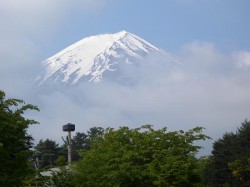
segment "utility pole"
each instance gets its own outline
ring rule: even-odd
[[[71,158],[72,152],[72,148],[71,135],[71,131],[75,131],[75,125],[70,123],[69,123],[65,125],[63,125],[63,131],[69,132],[68,133],[67,140],[68,156],[68,165],[71,165],[72,157]]]
[[[38,151],[36,152],[35,165],[36,169],[40,169],[40,161],[42,156],[42,152]]]
[[[71,154],[72,156],[72,149],[71,136],[71,131],[68,131],[68,139],[67,137],[68,141],[68,160],[69,166],[71,163],[72,159]]]

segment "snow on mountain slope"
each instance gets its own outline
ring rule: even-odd
[[[56,84],[75,84],[83,80],[90,82],[100,82],[104,78],[104,74],[109,74],[116,71],[123,66],[120,64],[132,64],[139,60],[142,61],[149,54],[156,53],[162,55],[170,63],[175,63],[179,60],[173,55],[156,47],[143,39],[135,35],[125,31],[122,31],[114,34],[102,34],[85,38],[66,48],[53,56],[42,62],[44,71],[37,79],[38,85],[49,84],[51,85]]]

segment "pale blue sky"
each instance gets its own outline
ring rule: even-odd
[[[118,1],[104,1],[101,7],[88,11],[76,9],[72,10],[69,14],[63,21],[56,33],[51,39],[53,43],[51,47],[54,47],[46,53],[54,52],[82,38],[92,35],[110,32],[117,32],[123,29],[140,36],[158,46],[164,49],[168,49],[172,51],[176,51],[184,44],[194,41],[204,41],[214,43],[217,47],[223,51],[230,51],[238,49],[245,50],[249,50],[250,36],[249,38],[250,28],[250,1],[244,0],[213,0],[209,1],[201,0],[166,0],[148,1],[142,0],[132,1],[134,0]],[[46,43],[44,47],[47,48]]]

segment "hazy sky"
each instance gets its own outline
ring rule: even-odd
[[[37,119],[42,124],[29,128],[35,139],[50,138],[59,141],[61,136],[66,134],[61,131],[61,126],[69,122],[76,123],[78,131],[86,131],[90,127],[94,125],[105,127],[109,126],[116,127],[123,125],[134,127],[147,123],[154,124],[157,129],[167,125],[170,130],[187,129],[200,125],[207,129],[203,132],[216,140],[226,131],[234,131],[246,118],[250,118],[250,22],[250,1],[244,0],[159,0],[155,1],[135,0],[118,1],[112,0],[77,0],[73,1],[61,0],[2,0],[0,4],[0,60],[0,88],[10,97],[21,98],[28,102],[39,104],[41,112],[37,114],[29,113],[29,115]],[[183,59],[183,64],[166,73],[162,71],[154,64],[141,70],[139,78],[140,83],[137,87],[131,88],[107,83],[94,86],[81,85],[73,91],[74,98],[70,98],[67,94],[58,92],[48,95],[38,94],[34,92],[30,86],[39,71],[41,61],[53,55],[73,43],[85,37],[103,33],[114,33],[121,30],[125,30],[141,37],[160,48],[170,51]],[[210,142],[205,147],[209,150]]]

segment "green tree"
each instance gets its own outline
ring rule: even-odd
[[[79,132],[78,131],[74,137],[73,135],[72,142],[72,159],[73,161],[77,161],[81,159],[81,157],[79,153],[79,150],[83,149],[87,149],[85,148],[90,146],[88,146],[88,138],[87,134]]]
[[[243,185],[248,186],[250,185],[250,156],[249,158],[245,158],[241,160],[236,160],[230,163],[228,163],[228,166],[232,172],[233,177],[235,177],[238,182]]]
[[[61,167],[60,169],[61,170],[57,172],[53,172],[51,179],[52,184],[56,186],[57,187],[75,187],[74,180],[73,181],[74,177],[74,175],[70,169],[65,167]]]
[[[249,169],[250,147],[250,122],[246,120],[238,129],[235,133],[225,133],[222,138],[214,142],[213,147],[212,154],[210,158],[209,162],[206,168],[206,174],[207,182],[212,186],[220,186],[224,185],[233,186],[246,186],[250,185],[250,173]]]
[[[23,115],[26,110],[39,110],[36,106],[29,104],[25,104],[23,100],[15,99],[5,99],[5,93],[2,91],[0,91],[0,135],[1,133],[0,140],[0,186],[22,186],[23,184],[22,182],[29,174],[31,170],[31,165],[29,159],[32,153],[30,149],[32,145],[32,137],[27,134],[27,129],[30,125],[39,123],[33,120],[26,119]]]
[[[66,166],[67,165],[66,158],[63,156],[62,155],[58,156],[58,157],[55,161],[55,165],[58,166]]]
[[[59,154],[59,149],[58,145],[55,141],[47,139],[44,141],[45,140],[40,140],[38,144],[35,147],[35,149],[36,151],[41,153],[41,160],[39,162],[40,167],[44,167],[48,166],[51,167],[55,165],[55,160],[58,158]]]
[[[197,187],[201,187],[205,186],[203,187],[207,186],[206,181],[206,168],[210,160],[210,157],[208,156],[203,156],[199,158],[198,161],[198,172],[200,175],[201,180],[199,184],[197,184]]]
[[[225,184],[232,185],[234,180],[228,167],[228,163],[234,160],[236,155],[235,153],[238,152],[234,149],[236,148],[235,142],[236,144],[236,135],[233,133],[225,133],[222,138],[214,142],[213,146],[212,155],[209,159],[209,162],[206,169],[206,174],[207,182],[212,186],[221,185]]]
[[[91,127],[87,132],[87,134],[83,132],[76,132],[75,136],[73,136],[72,141],[72,161],[78,161],[82,158],[80,154],[79,155],[80,150],[84,150],[87,151],[91,149],[91,145],[94,143],[96,138],[101,138],[104,131],[105,130],[101,127]],[[64,142],[64,143],[60,148],[59,154],[64,155],[66,159],[67,157],[67,142]]]
[[[202,128],[198,127],[190,130],[186,132],[182,131],[167,132],[166,128],[159,130],[154,130],[151,125],[147,125],[140,128],[130,129],[127,127],[122,127],[117,130],[111,129],[107,129],[101,137],[95,139],[95,142],[90,150],[83,152],[83,160],[79,161],[75,166],[75,171],[77,186],[146,186],[190,186],[200,181],[199,169],[197,160],[194,156],[201,147],[193,145],[194,141],[199,140],[204,140],[210,138],[201,133]]]
[[[101,127],[91,127],[87,133],[86,143],[84,147],[86,151],[87,150],[90,150],[97,140],[98,140],[103,137],[104,129]]]

